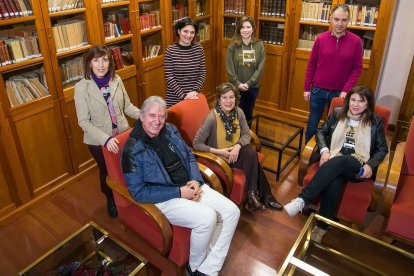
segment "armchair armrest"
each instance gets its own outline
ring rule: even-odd
[[[107,183],[110,188],[121,196],[131,204],[132,204],[137,208],[141,210],[157,224],[159,228],[159,230],[162,234],[163,238],[163,247],[160,253],[163,255],[167,254],[170,250],[172,245],[172,238],[173,234],[172,232],[172,228],[169,222],[165,216],[154,204],[148,203],[143,204],[135,201],[130,194],[128,190],[124,185],[108,176],[107,179]]]
[[[383,192],[384,203],[382,213],[385,217],[388,217],[392,205],[394,201],[395,195],[397,190],[402,167],[404,158],[405,146],[406,142],[402,142],[397,145],[392,162],[391,164],[387,182]]]
[[[233,171],[226,161],[218,156],[211,153],[206,152],[196,151],[193,148],[193,153],[197,158],[201,158],[213,163],[213,164],[222,169],[224,173],[226,178],[225,182],[226,188],[229,193],[232,191],[232,187],[234,179]]]
[[[386,185],[389,167],[390,161],[389,163],[390,153],[388,153],[378,167],[376,177],[374,181],[374,186],[371,195],[371,202],[370,209],[373,210],[377,210],[379,204],[384,192]]]
[[[213,189],[222,194],[223,194],[223,189],[221,184],[220,181],[216,175],[211,169],[204,165],[200,163],[198,163],[198,166],[203,177],[212,187]]]
[[[255,132],[250,129],[249,132],[250,135],[252,139],[251,140],[251,145],[252,143],[255,147],[257,152],[261,152],[261,143],[260,139],[256,134]]]
[[[316,152],[318,148],[315,137],[314,135],[308,142],[305,146],[304,150],[302,151],[298,172],[298,184],[303,187],[303,181],[307,173],[309,165],[311,158]]]

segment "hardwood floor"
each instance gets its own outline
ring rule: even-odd
[[[30,210],[23,216],[0,229],[0,275],[16,275],[24,268],[86,223],[92,220],[138,252],[145,256],[146,248],[133,232],[124,233],[116,219],[111,219],[106,212],[106,200],[99,190],[97,170],[93,170],[91,173],[71,186],[55,195],[47,201],[42,203]],[[255,213],[244,210],[242,215],[228,255],[220,275],[274,275],[283,262],[307,218],[301,215],[291,218],[284,212],[278,212],[267,210]],[[279,182],[275,182],[275,174],[266,172],[276,198],[284,205],[296,196],[300,189],[296,182],[298,162],[296,158],[282,174]],[[382,234],[383,222],[382,218],[375,217],[367,228],[366,232],[378,237]],[[414,247],[405,247],[414,253]],[[160,272],[152,271],[156,276]]]

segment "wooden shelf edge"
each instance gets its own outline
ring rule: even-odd
[[[130,1],[115,1],[113,2],[101,3],[101,7],[102,9],[107,8],[122,6],[125,6],[130,4]]]
[[[0,69],[0,73],[11,71],[16,71],[14,70],[22,69],[26,67],[35,65],[43,62],[44,61],[44,57],[38,57],[34,58],[19,62],[7,65],[1,66]]]
[[[130,33],[130,34],[118,36],[119,37],[109,38],[105,38],[105,43],[107,44],[111,44],[127,40],[131,39],[133,36],[134,35]]]
[[[55,17],[59,17],[69,15],[83,13],[86,11],[86,8],[79,8],[75,9],[65,10],[54,12],[49,13],[49,15],[51,18]]]
[[[25,16],[15,17],[3,19],[0,20],[0,26],[5,26],[20,23],[31,21],[34,21],[36,18],[36,16],[32,15],[28,15],[30,16]]]

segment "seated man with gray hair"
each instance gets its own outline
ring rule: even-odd
[[[234,203],[204,183],[195,158],[183,139],[174,125],[166,123],[166,103],[161,97],[151,96],[145,100],[142,106],[139,120],[137,120],[123,150],[121,162],[124,177],[130,193],[137,202],[144,203],[154,203],[172,224],[192,229],[191,235],[189,264],[187,268],[187,275],[217,275],[221,269],[225,259],[240,216],[240,211]]]

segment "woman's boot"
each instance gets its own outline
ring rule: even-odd
[[[247,200],[248,198],[248,209],[252,211],[261,210],[265,209],[265,207],[259,200],[256,195],[256,191],[252,190],[250,191],[248,191]]]
[[[269,194],[265,195],[261,201],[266,207],[273,210],[280,211],[284,208],[283,207],[274,197],[270,192]]]

